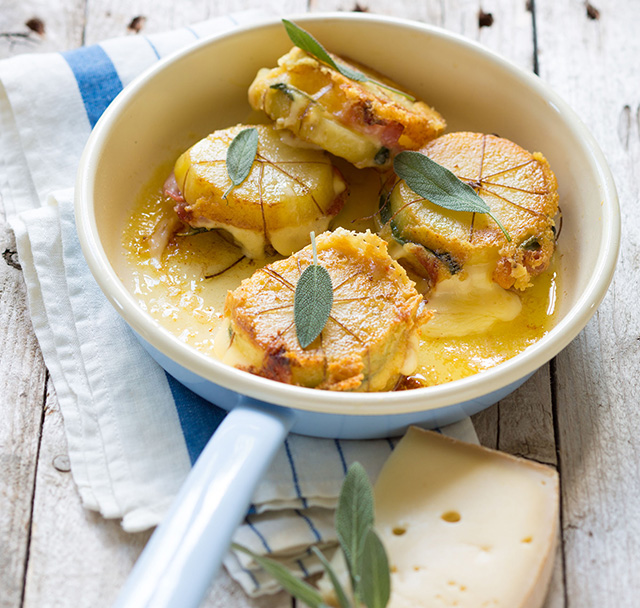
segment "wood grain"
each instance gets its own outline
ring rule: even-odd
[[[615,0],[597,2],[542,0],[426,0],[419,3],[406,0],[289,0],[269,6],[287,12],[358,9],[414,19],[439,26],[476,40],[526,69],[534,69],[562,95],[589,126],[612,165],[621,200],[624,235],[619,267],[606,301],[583,333],[551,365],[543,368],[515,394],[473,418],[483,444],[557,466],[561,476],[562,504],[562,543],[545,608],[621,608],[636,606],[640,588],[639,457],[640,311],[635,298],[639,286],[640,236],[637,203],[640,187],[640,39],[633,29],[640,23],[640,3]],[[148,536],[123,534],[118,524],[82,509],[70,474],[64,470],[66,449],[63,427],[53,390],[45,385],[46,373],[26,310],[24,286],[10,231],[0,223],[0,326],[0,461],[3,466],[0,497],[0,606],[109,606],[127,575]],[[262,1],[198,0],[182,3],[166,0],[24,0],[0,0],[0,33],[27,33],[25,22],[36,15],[45,22],[45,36],[0,36],[0,58],[23,52],[61,50],[119,35],[145,35],[245,8],[263,8]],[[292,603],[284,594],[252,601],[223,573],[213,586],[205,606],[220,608],[286,608]],[[135,17],[143,17],[138,34],[129,27]]]
[[[579,114],[599,142],[610,163],[619,190],[623,222],[623,238],[619,265],[611,288],[600,310],[580,335],[557,359],[557,415],[559,463],[562,480],[564,550],[566,561],[566,594],[569,606],[606,608],[638,606],[637,594],[640,587],[640,525],[637,518],[640,490],[638,434],[640,430],[638,407],[640,356],[640,317],[637,301],[640,224],[637,213],[640,155],[638,129],[640,42],[634,28],[640,19],[640,4],[621,1],[594,3],[600,17],[585,4],[536,0],[540,73]],[[562,23],[563,35],[557,34]]]
[[[49,52],[77,47],[82,44],[84,25],[84,0],[56,0],[52,2],[45,0],[30,0],[26,2],[16,2],[12,0],[0,0],[0,59],[19,53]],[[26,25],[28,21],[35,18],[40,19],[44,28],[44,34],[39,34],[35,32]]]
[[[27,308],[24,282],[15,250],[15,241],[8,225],[0,220],[0,340],[0,458],[1,483],[0,488],[0,547],[0,606],[17,606],[21,602],[32,520],[32,504],[40,438],[45,377],[46,372],[31,325]]]

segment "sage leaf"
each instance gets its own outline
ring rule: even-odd
[[[366,82],[368,79],[366,75],[345,65],[338,64],[318,41],[309,33],[292,22],[286,19],[282,19],[286,31],[294,45],[312,55],[317,59],[333,68],[349,79],[360,82]]]
[[[298,342],[303,349],[310,345],[320,334],[327,323],[333,303],[333,288],[330,275],[326,269],[318,264],[314,233],[312,231],[311,238],[314,262],[303,271],[296,285],[294,296],[294,320]]]
[[[322,553],[316,546],[312,546],[311,550],[321,562],[331,582],[336,594],[340,607],[341,608],[352,608],[345,592],[334,570],[328,561]]]
[[[381,540],[373,529],[369,528],[363,544],[360,568],[360,575],[359,596],[367,608],[385,608],[390,598],[391,584],[389,567],[387,555]]]
[[[239,185],[246,179],[250,172],[257,153],[258,141],[258,130],[252,127],[240,131],[233,139],[227,151],[226,162],[227,172],[232,184],[223,195],[225,199],[233,188]]]
[[[306,604],[311,608],[324,608],[326,605],[317,589],[297,578],[286,568],[274,560],[257,555],[248,549],[233,542],[232,547],[234,550],[243,552],[249,555],[267,572],[276,579],[285,590],[293,596]]]
[[[373,526],[374,516],[374,508],[373,489],[363,466],[356,462],[349,469],[342,485],[335,516],[336,533],[342,549],[344,553],[351,579],[352,587],[358,597],[362,557],[364,542],[369,530]]]
[[[487,214],[494,220],[503,233],[507,241],[511,242],[511,237],[497,217],[492,213],[490,207],[475,191],[472,187],[460,180],[457,176],[422,153],[413,151],[402,151],[394,159],[394,169],[397,175],[417,194],[434,204],[450,210]]]
[[[286,19],[282,19],[286,31],[290,39],[294,45],[310,54],[323,63],[328,65],[347,78],[359,82],[371,82],[381,87],[403,96],[414,102],[416,98],[405,92],[386,84],[370,78],[362,72],[342,63],[336,62],[317,39],[308,32],[292,22]]]

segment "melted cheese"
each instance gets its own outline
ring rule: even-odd
[[[139,195],[123,234],[124,255],[118,273],[140,304],[158,323],[193,347],[210,356],[222,358],[215,354],[226,293],[262,266],[279,258],[274,256],[258,260],[240,259],[243,253],[217,230],[171,240],[160,262],[152,256],[153,238],[160,223],[174,218],[173,203],[162,199],[161,188],[170,166],[159,167],[157,174]],[[552,324],[556,305],[556,277],[553,269],[536,278],[533,287],[519,295],[523,310],[512,321],[505,321],[509,314],[495,312],[489,318],[496,320],[486,329],[480,332],[477,320],[466,324],[476,331],[460,336],[445,335],[444,321],[454,315],[453,309],[438,292],[427,305],[437,313],[424,327],[431,326],[433,334],[421,334],[418,346],[408,349],[403,374],[412,374],[412,386],[432,385],[459,379],[492,367],[512,357],[542,337]],[[377,210],[377,195],[380,185],[380,174],[372,169],[360,170],[338,159],[337,164],[350,187],[349,201],[331,223],[331,227],[339,226],[360,231],[376,228],[373,217]],[[263,242],[251,244],[251,239],[262,239],[261,234],[244,235],[246,245],[258,250]],[[228,364],[249,364],[239,355],[228,354]],[[477,305],[485,317],[488,298],[486,294]],[[468,286],[475,280],[473,269],[468,280],[461,282]],[[308,226],[305,234],[316,227]],[[468,320],[474,316],[467,311]]]
[[[522,312],[522,304],[519,296],[513,292],[505,290],[492,280],[492,273],[495,265],[487,263],[467,266],[464,271],[441,282],[437,285],[427,304],[428,308],[434,311],[434,317],[423,327],[423,335],[430,337],[460,337],[479,334],[489,331],[495,323],[512,321]]]

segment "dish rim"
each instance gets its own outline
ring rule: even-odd
[[[76,182],[75,210],[77,227],[82,250],[91,272],[107,298],[133,330],[143,339],[174,362],[210,382],[259,400],[307,411],[352,415],[388,415],[418,412],[455,405],[480,398],[518,381],[535,371],[555,356],[573,340],[584,327],[604,298],[614,274],[620,243],[620,208],[613,176],[599,145],[581,120],[562,98],[537,76],[523,70],[498,54],[463,36],[428,24],[382,15],[328,12],[292,15],[285,17],[300,24],[333,19],[362,21],[389,24],[443,38],[481,56],[533,91],[556,111],[584,150],[597,172],[597,180],[602,186],[602,247],[586,287],[564,318],[552,327],[546,335],[517,355],[489,369],[449,383],[404,391],[372,393],[332,392],[285,384],[233,368],[195,349],[161,326],[142,309],[117,275],[99,239],[92,190],[100,155],[108,139],[112,122],[132,101],[149,80],[154,78],[169,65],[218,41],[261,28],[269,28],[281,23],[281,17],[271,17],[205,38],[159,61],[126,86],[106,110],[93,129],[82,155]]]

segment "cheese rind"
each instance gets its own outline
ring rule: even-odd
[[[391,570],[392,592],[388,608],[444,607],[473,608],[540,608],[544,600],[552,569],[558,526],[558,476],[553,468],[412,427],[398,445],[384,467],[375,486],[376,528],[387,551]],[[331,594],[323,582],[322,587],[330,600]]]

